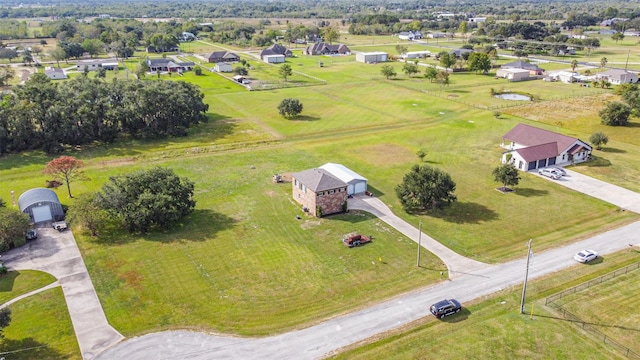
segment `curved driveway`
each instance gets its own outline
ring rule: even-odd
[[[464,302],[472,300],[521,283],[524,277],[525,258],[496,265],[488,265],[464,258],[423,234],[425,247],[441,258],[455,275],[451,280],[400,296],[362,310],[326,321],[307,328],[265,338],[242,338],[185,331],[170,331],[150,334],[130,339],[100,354],[97,359],[166,359],[170,358],[207,359],[316,359],[324,357],[343,347],[406,324],[429,314],[427,305],[443,298],[454,297]],[[533,255],[529,275],[531,279],[575,265],[571,255],[585,248],[592,248],[604,255],[626,248],[631,244],[638,244],[637,235],[640,231],[640,221],[582,241]],[[568,170],[568,176],[562,179],[558,183],[633,211],[640,212],[640,195]],[[396,217],[376,198],[361,198],[350,199],[350,207],[369,211],[417,242],[418,231],[410,225]],[[523,254],[526,255],[526,244],[523,244]]]
[[[25,270],[30,269],[43,271],[53,275],[59,281],[44,288],[54,287],[56,283],[62,287],[71,320],[83,359],[90,359],[107,348],[121,341],[124,337],[110,325],[107,320],[88,273],[80,252],[71,231],[59,232],[49,228],[38,228],[39,236],[37,240],[29,242],[24,246],[10,250],[2,256],[5,265],[11,270]],[[36,293],[45,288],[32,292]]]
[[[419,230],[410,224],[396,216],[382,201],[375,197],[357,196],[349,200],[349,209],[356,209],[365,211],[371,213],[409,238],[434,254],[441,259],[448,269],[450,278],[459,276],[466,273],[471,273],[475,271],[488,268],[490,265],[462,256],[425,234],[424,232],[420,235]]]

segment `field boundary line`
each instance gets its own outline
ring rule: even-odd
[[[577,316],[565,309],[560,305],[554,302],[566,296],[573,294],[617,277],[623,275],[640,268],[640,261],[591,280],[554,294],[549,296],[545,300],[545,305],[555,309],[561,314],[562,318],[569,320],[579,326],[584,330],[599,338],[602,342],[615,348],[630,359],[640,359],[640,355],[632,350],[614,340]]]

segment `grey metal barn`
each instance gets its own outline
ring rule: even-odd
[[[44,188],[34,188],[23,193],[18,199],[18,203],[20,211],[29,215],[34,224],[50,221],[59,221],[64,219],[64,211],[56,193],[52,190]]]

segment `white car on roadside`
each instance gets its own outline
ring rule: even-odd
[[[579,252],[575,255],[574,254],[574,259],[579,262],[584,263],[586,263],[596,259],[598,256],[597,252],[590,250],[586,249]]]

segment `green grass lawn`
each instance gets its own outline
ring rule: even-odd
[[[444,268],[438,259],[428,254],[423,268],[417,270],[413,265],[416,245],[370,215],[355,212],[319,219],[307,217],[297,221],[294,215],[303,213],[290,197],[290,184],[273,185],[270,180],[273,173],[305,168],[305,159],[298,159],[294,165],[283,160],[296,158],[291,150],[288,157],[278,152],[264,150],[236,154],[163,160],[158,163],[178,170],[180,174],[198,180],[196,213],[179,226],[182,230],[141,237],[115,232],[99,239],[76,236],[110,322],[127,336],[147,331],[180,327],[213,328],[219,331],[252,335],[262,335],[314,322],[435,281]],[[353,230],[375,236],[372,244],[356,249],[348,249],[340,242],[342,235]],[[92,181],[101,184],[113,171],[113,167],[93,171]],[[129,170],[139,167],[129,165]]]
[[[10,271],[6,274],[0,277],[0,305],[18,296],[43,287],[48,285],[56,281],[55,277],[47,273],[38,271],[26,270],[19,271]]]
[[[557,316],[554,311],[544,306],[544,296],[574,284],[583,282],[619,267],[637,261],[637,253],[623,252],[607,257],[608,266],[576,266],[539,280],[529,281],[526,314],[519,314],[521,295],[521,287],[510,288],[470,304],[463,304],[463,311],[442,321],[430,316],[421,319],[400,329],[351,346],[332,358],[337,359],[421,359],[441,358],[464,359],[510,359],[515,358],[538,359],[619,359],[625,358],[611,347],[585,333],[576,325]],[[587,300],[582,301],[589,304],[598,317],[603,313],[601,305],[611,309],[610,303]],[[627,302],[637,304],[637,286],[633,285],[623,298]],[[627,330],[623,330],[628,336],[637,337],[637,317],[634,323],[627,323]],[[630,306],[630,313],[637,314],[636,307]],[[590,289],[583,294],[589,298]],[[626,318],[634,319],[632,314]],[[618,314],[611,316],[622,317]]]
[[[56,287],[21,300],[11,305],[11,322],[9,326],[3,329],[4,338],[0,343],[0,350],[7,359],[22,359],[26,360],[35,359],[82,359],[61,287]],[[20,283],[20,276],[16,280]]]

